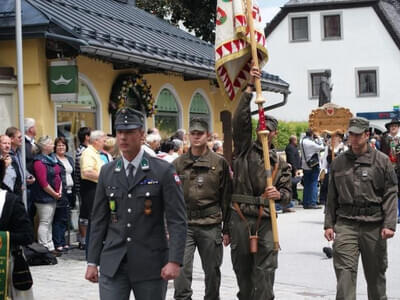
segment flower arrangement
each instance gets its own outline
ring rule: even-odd
[[[117,111],[117,110],[123,107],[130,107],[134,109],[138,110],[145,114],[149,117],[156,113],[155,106],[155,101],[152,95],[151,91],[151,87],[146,81],[141,74],[134,73],[132,74],[128,74],[120,75],[114,83],[109,105],[109,111],[113,116]]]

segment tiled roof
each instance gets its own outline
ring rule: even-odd
[[[77,37],[88,41],[89,45],[110,49],[117,49],[122,52],[166,59],[173,63],[180,63],[187,62],[201,68],[213,67],[213,47],[209,44],[142,10],[132,6],[115,1],[105,0],[67,0],[26,0],[47,16],[50,20],[54,19],[72,34]]]
[[[400,0],[289,0],[267,26],[265,31],[267,36],[273,31],[286,16],[288,13],[293,12],[330,9],[364,7],[368,6],[374,9],[391,36],[400,50]]]
[[[47,26],[49,24],[49,20],[41,13],[37,10],[32,7],[29,3],[23,1],[21,2],[22,16],[22,21],[25,26],[38,26],[43,25]],[[0,28],[7,28],[15,26],[15,0],[0,0]]]
[[[400,0],[381,0],[378,5],[383,14],[393,31],[393,33],[400,43]]]
[[[64,36],[80,45],[79,49],[83,54],[105,57],[111,60],[145,65],[160,69],[164,69],[202,78],[215,78],[215,70],[214,45],[200,39],[137,7],[112,0],[22,0],[27,10],[29,6],[35,7],[37,15],[45,16],[50,24],[47,30],[46,37],[56,34]],[[280,92],[288,90],[288,84],[276,76],[264,74],[263,87],[270,91],[272,86],[268,82],[273,82]],[[14,3],[14,0],[0,0],[0,25],[2,21],[1,13],[6,7],[6,3]],[[23,17],[24,27],[30,21]]]

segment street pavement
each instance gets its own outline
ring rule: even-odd
[[[321,248],[329,245],[323,237],[323,210],[305,210],[296,207],[296,213],[279,214],[278,222],[281,248],[279,255],[279,266],[276,273],[275,288],[276,299],[291,300],[303,300],[335,299],[335,290],[336,282],[331,259],[327,259]],[[86,264],[83,258],[83,251],[75,249],[58,259],[59,263],[53,266],[41,266],[31,267],[34,283],[33,287],[36,300],[62,300],[66,299],[83,300],[92,300],[99,299],[97,284],[93,284],[84,280]],[[400,246],[400,237],[396,236],[388,241],[389,265],[387,273],[387,289],[388,299],[400,299],[400,256],[398,250]],[[224,251],[224,262],[221,269],[222,277],[220,293],[222,300],[231,300],[236,299],[237,285],[230,258],[230,250],[228,246]],[[192,299],[197,300],[204,299],[204,278],[199,257],[196,254],[195,258],[192,287],[194,292]],[[358,300],[368,299],[365,281],[360,260],[357,290]],[[173,284],[169,281],[167,299],[173,299]]]

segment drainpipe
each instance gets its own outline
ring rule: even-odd
[[[18,94],[18,105],[19,127],[22,134],[21,161],[22,168],[23,172],[22,176],[23,190],[23,202],[27,210],[27,200],[26,177],[26,164],[25,141],[24,118],[24,92],[23,63],[22,40],[22,25],[21,4],[21,0],[15,0],[15,15],[16,21],[15,25],[16,37],[17,74]]]
[[[272,110],[285,105],[287,104],[287,99],[290,92],[285,92],[280,94],[283,94],[283,99],[282,101],[272,105],[264,107],[264,112]],[[255,115],[258,114],[258,110],[256,110],[251,112],[251,115]]]

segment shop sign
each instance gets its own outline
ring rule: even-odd
[[[76,102],[78,99],[78,81],[79,83],[78,74],[78,68],[75,61],[71,61],[56,61],[52,62],[48,68],[48,81],[49,93],[52,101],[59,102]]]

